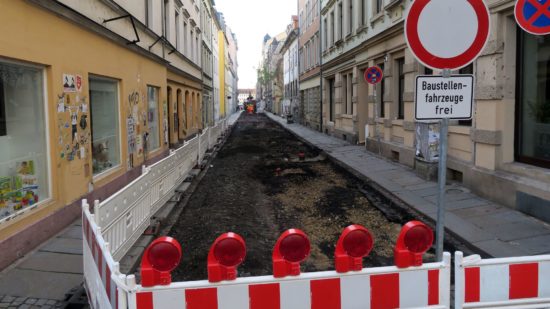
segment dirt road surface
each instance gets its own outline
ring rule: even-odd
[[[243,114],[234,127],[232,134],[212,162],[209,169],[170,232],[182,245],[183,257],[179,267],[172,273],[174,281],[207,279],[206,263],[208,251],[214,240],[222,233],[231,231],[240,235],[246,240],[247,254],[245,261],[239,268],[239,276],[264,275],[271,274],[271,256],[273,247],[279,235],[288,228],[299,228],[309,236],[311,243],[311,256],[303,263],[302,271],[314,271],[334,269],[333,262],[334,248],[340,234],[347,225],[355,223],[363,225],[371,231],[375,240],[374,250],[365,261],[365,266],[393,265],[393,246],[399,232],[403,218],[394,219],[392,223],[377,209],[373,207],[360,189],[361,182],[331,163],[316,149],[309,147],[262,114],[254,115]],[[305,160],[300,162],[298,155],[302,151],[305,155]]]

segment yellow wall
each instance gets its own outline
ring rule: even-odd
[[[128,149],[126,119],[133,112],[129,97],[136,92],[139,98],[137,102],[139,122],[136,128],[136,135],[144,134],[147,126],[144,122],[147,114],[147,85],[159,87],[159,141],[161,148],[148,154],[148,158],[158,155],[168,147],[165,143],[163,125],[166,96],[167,71],[165,66],[132,52],[125,48],[90,32],[78,26],[23,1],[0,1],[0,20],[2,24],[2,35],[0,35],[0,56],[15,60],[28,62],[44,66],[45,70],[46,113],[49,125],[47,133],[50,142],[51,186],[52,195],[50,201],[25,215],[0,226],[0,240],[12,235],[18,231],[66,205],[79,199],[88,192],[90,184],[96,189],[128,171]],[[61,153],[65,146],[71,144],[70,129],[65,129],[62,124],[69,120],[69,112],[58,113],[56,109],[57,97],[63,94],[62,77],[64,73],[82,76],[83,83],[82,92],[66,94],[66,104],[76,106],[82,103],[90,104],[89,99],[88,78],[90,74],[108,77],[118,80],[119,104],[120,165],[101,177],[94,179],[92,175],[92,156],[91,141],[84,144],[87,158],[68,161],[66,156],[61,159]],[[143,153],[134,153],[134,166],[141,164],[144,159]],[[89,134],[90,125],[84,130],[78,128],[78,134]],[[64,141],[59,143],[60,136]]]
[[[219,46],[218,49],[219,53],[218,57],[219,61],[219,68],[218,73],[219,71],[220,85],[220,118],[224,118],[225,116],[225,78],[225,37],[224,32],[220,30],[218,33],[218,42]]]

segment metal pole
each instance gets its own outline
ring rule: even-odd
[[[438,177],[438,212],[436,232],[436,251],[437,261],[441,261],[443,253],[444,231],[445,209],[445,196],[446,174],[447,148],[448,118],[443,118],[440,123],[440,133],[439,154]]]
[[[445,216],[445,196],[446,174],[447,148],[448,120],[448,118],[442,118],[440,124],[439,154],[438,175],[438,197],[437,202],[438,208],[438,212],[436,228],[436,255],[437,261],[442,261],[443,255]],[[450,77],[450,70],[443,70],[443,77],[448,78]]]
[[[447,181],[447,134],[449,126],[449,118],[443,118],[440,123],[439,134],[439,155],[438,176],[437,213],[436,239],[435,252],[437,261],[442,261],[443,257],[443,240],[445,233],[445,185]],[[443,77],[447,78],[451,77],[451,70],[443,70]]]

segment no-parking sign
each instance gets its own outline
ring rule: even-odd
[[[550,34],[550,0],[518,0],[515,5],[515,17],[518,24],[524,31],[537,35],[541,35]]]
[[[370,84],[375,84],[379,83],[382,79],[383,77],[383,73],[381,68],[377,66],[373,66],[366,69],[364,75],[365,81],[369,83]]]
[[[415,0],[411,5],[405,24],[405,34],[407,43],[414,56],[424,65],[433,69],[458,69],[467,65],[478,57],[487,42],[489,35],[489,12],[483,0]]]

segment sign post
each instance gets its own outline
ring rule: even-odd
[[[439,154],[438,171],[438,213],[436,231],[436,257],[438,261],[442,261],[444,239],[445,215],[445,197],[448,123],[450,119],[471,119],[474,83],[474,75],[451,75],[451,70],[459,69],[469,64],[477,58],[485,46],[489,36],[489,12],[483,0],[415,0],[411,5],[405,23],[405,35],[408,46],[417,60],[427,67],[437,70],[442,70],[442,76],[418,76],[416,80],[415,107],[415,120],[440,120]]]
[[[364,77],[366,82],[374,86],[373,96],[375,104],[374,108],[375,110],[375,134],[377,138],[378,146],[378,150],[379,156],[381,153],[380,136],[378,130],[378,125],[376,122],[379,116],[378,111],[377,94],[376,85],[382,81],[383,77],[383,72],[381,68],[377,66],[373,66],[367,68],[364,73]]]

